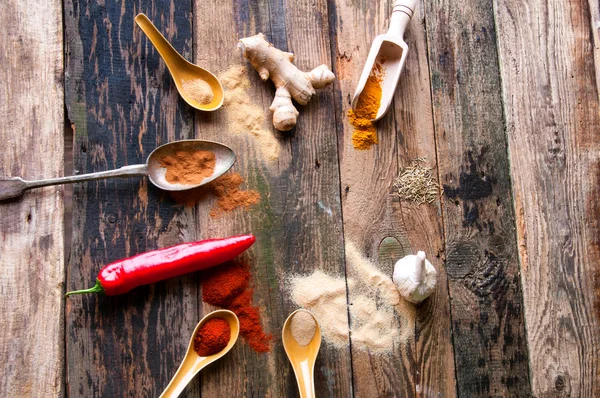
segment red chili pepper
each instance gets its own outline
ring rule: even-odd
[[[65,295],[88,293],[103,293],[110,296],[126,293],[136,287],[157,282],[169,278],[209,268],[233,259],[249,248],[255,241],[255,237],[251,235],[241,235],[228,238],[214,239],[182,244],[141,254],[136,256],[114,262],[104,267],[99,273],[95,287],[88,289],[69,292]]]

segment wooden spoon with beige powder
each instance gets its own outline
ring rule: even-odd
[[[299,309],[291,314],[287,319],[283,326],[282,337],[283,346],[294,371],[296,377],[301,398],[315,398],[314,377],[314,368],[316,360],[321,343],[321,331],[315,317],[308,311],[303,309]]]

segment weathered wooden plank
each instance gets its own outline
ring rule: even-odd
[[[449,304],[446,277],[441,255],[443,251],[443,231],[439,199],[430,205],[417,205],[399,200],[393,186],[400,167],[408,166],[414,158],[426,157],[426,166],[436,168],[436,156],[423,9],[417,10],[407,30],[406,39],[410,49],[393,107],[378,124],[379,144],[368,151],[356,151],[352,145],[352,127],[345,118],[373,38],[387,30],[393,2],[350,3],[339,0],[331,10],[332,33],[336,43],[332,49],[335,58],[337,113],[343,115],[338,124],[345,240],[351,241],[368,253],[391,276],[394,263],[402,256],[424,249],[439,272],[437,293],[418,307],[414,328],[414,337],[408,345],[396,347],[392,355],[374,355],[358,349],[353,349],[354,389],[356,396],[414,396],[419,393],[428,396],[455,396],[454,360],[451,346]],[[390,241],[398,247],[389,254]]]
[[[61,188],[51,187],[27,192],[24,197],[0,203],[0,355],[3,359],[0,383],[0,396],[61,396],[64,391],[63,317],[62,302],[64,275],[63,223],[63,197]],[[30,2],[4,1],[0,4],[0,22],[3,27],[0,33],[0,62],[2,66],[0,73],[0,139],[2,146],[0,153],[0,176],[21,176],[27,180],[61,176],[63,172],[63,131],[64,119],[63,96],[63,46],[61,2],[56,0]]]
[[[193,125],[191,109],[180,99],[164,63],[133,20],[138,11],[146,13],[178,50],[191,57],[191,5],[167,0],[133,2],[123,1],[114,2],[73,0],[65,2],[67,53],[66,101],[70,120],[75,131],[74,168],[79,173],[104,170],[145,161],[147,155],[157,146],[171,140],[190,137]],[[66,310],[67,318],[68,393],[74,396],[158,396],[167,384],[183,357],[189,337],[198,319],[198,276],[189,276],[137,289],[121,297],[75,296],[68,299]],[[80,288],[92,284],[101,267],[111,261],[195,238],[193,212],[176,208],[165,194],[150,185],[146,178],[112,180],[76,185],[73,198],[73,245],[68,277],[68,289]],[[188,391],[198,394],[197,380]]]
[[[600,111],[592,32],[597,35],[597,26],[593,28],[587,1],[561,0],[548,2],[533,0],[525,5],[518,1],[495,2],[504,100],[514,187],[515,205],[532,379],[533,396],[574,397],[600,397],[600,288],[600,223]]]
[[[514,210],[511,197],[510,173],[507,153],[493,11],[492,2],[485,0],[452,1],[434,0],[425,3],[434,116],[440,180],[444,187],[443,209],[446,245],[446,263],[451,299],[452,326],[458,388],[460,396],[530,396],[527,348],[514,223]]]
[[[597,88],[598,93],[600,93],[600,3],[593,1],[588,1],[589,6],[590,10],[590,20],[593,43],[594,43],[593,50],[594,57],[595,77]]]
[[[251,264],[255,285],[255,302],[261,304],[265,328],[275,336],[272,352],[258,355],[241,341],[228,356],[202,374],[202,396],[297,396],[296,382],[281,344],[280,333],[284,320],[293,309],[284,289],[284,279],[292,273],[309,272],[318,268],[332,274],[343,275],[343,249],[333,89],[321,89],[309,105],[302,107],[296,130],[285,134],[273,132],[280,140],[282,150],[278,160],[271,162],[261,161],[259,144],[245,135],[227,134],[227,121],[224,110],[211,115],[198,114],[197,132],[203,138],[219,140],[231,146],[239,157],[234,169],[247,178],[249,188],[258,189],[263,197],[261,203],[247,212],[240,210],[217,221],[208,218],[211,202],[200,203],[198,222],[203,233],[219,235],[252,231],[257,237],[257,242],[251,252]],[[323,63],[330,65],[326,1],[289,1],[254,2],[238,1],[231,3],[217,1],[195,2],[195,52],[198,63],[219,72],[239,63],[248,65],[252,86],[249,90],[254,101],[260,101],[266,111],[273,98],[273,84],[261,82],[258,75],[236,49],[238,39],[262,31],[277,47],[296,53],[295,64],[303,70],[309,70]],[[317,391],[324,396],[351,397],[351,374],[349,350],[337,350],[323,345],[315,371]]]

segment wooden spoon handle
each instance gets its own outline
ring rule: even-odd
[[[135,21],[149,39],[163,59],[169,70],[172,70],[173,61],[182,57],[172,46],[154,25],[145,14],[141,13],[135,17]]]
[[[405,29],[414,13],[418,5],[418,0],[397,0],[394,5],[389,28],[388,30],[388,34],[392,34],[403,38]]]

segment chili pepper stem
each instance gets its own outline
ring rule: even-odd
[[[97,279],[96,283],[92,288],[68,292],[64,296],[67,297],[74,294],[96,293],[105,293],[104,289],[101,284],[99,279]]]

